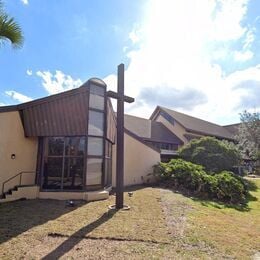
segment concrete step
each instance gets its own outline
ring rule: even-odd
[[[73,192],[69,191],[59,192],[52,192],[40,191],[40,190],[39,186],[31,185],[27,185],[25,186],[18,186],[17,189],[12,191],[12,194],[6,194],[6,198],[2,199],[0,199],[0,203],[2,202],[6,202],[18,200],[25,198],[26,199],[37,199],[35,198],[44,199],[69,200],[71,199],[76,200],[95,201],[100,200],[104,200],[109,198],[109,193],[111,189],[111,187],[104,190],[93,191],[85,192]]]
[[[81,200],[90,201],[103,200],[108,198],[109,196],[109,190],[98,190],[100,191],[82,192],[74,192],[68,191],[58,192],[54,192],[48,191],[50,192],[42,191],[44,192],[39,192],[39,198],[42,199],[47,199],[66,200],[71,200],[69,199],[76,200]]]
[[[35,185],[24,185],[22,186],[17,186],[15,190],[14,189],[11,191],[11,195],[10,193],[5,194],[5,198],[0,199],[0,203],[3,202],[7,202],[22,199],[22,198],[29,199],[34,199],[38,197],[39,191],[39,187]]]

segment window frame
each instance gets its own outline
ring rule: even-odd
[[[43,138],[43,151],[41,170],[40,191],[44,191],[71,192],[81,192],[85,190],[85,184],[84,186],[86,176],[87,175],[83,173],[86,172],[86,164],[85,160],[86,156],[86,146],[87,138],[88,137],[84,136],[74,135],[76,136],[47,136]],[[78,190],[79,189],[64,189],[63,187],[64,175],[65,163],[66,159],[71,159],[73,158],[82,158],[83,160],[83,168],[82,185],[82,189]],[[62,169],[61,182],[61,186],[59,189],[55,189],[43,188],[44,180],[43,182],[44,172],[44,162],[45,158],[62,158]],[[76,155],[70,156],[72,155],[66,155],[66,139],[71,138],[84,138],[85,140],[85,150],[83,156]],[[49,138],[63,138],[64,142],[63,143],[63,154],[61,155],[48,155],[48,149],[46,149],[46,144],[49,140]]]
[[[105,180],[106,176],[105,175],[107,170],[106,167],[106,160],[111,160],[111,176],[112,174],[112,147],[113,143],[107,138],[107,116],[108,108],[107,104],[108,100],[106,89],[106,85],[89,83],[89,87],[87,103],[87,110],[85,115],[83,115],[87,117],[87,122],[86,131],[85,135],[60,136],[59,135],[53,136],[44,136],[40,137],[42,141],[42,145],[41,149],[42,153],[40,160],[40,173],[39,182],[41,191],[53,191],[70,192],[72,191],[79,192],[95,190],[101,188],[105,188]],[[48,138],[52,138],[54,137],[59,137],[63,138],[64,142],[63,147],[63,154],[58,156],[52,156],[55,157],[62,157],[63,162],[62,175],[62,182],[64,177],[64,168],[65,158],[83,158],[83,175],[82,182],[83,180],[83,186],[81,190],[64,190],[62,184],[60,189],[54,190],[56,189],[43,189],[43,183],[44,161],[46,157],[46,142],[48,141]],[[91,158],[95,158],[102,159],[101,170],[101,183],[98,185],[87,185],[87,175],[88,173],[87,160]],[[77,155],[73,156],[65,155],[66,138],[72,138],[75,137],[84,137],[85,141],[84,152],[83,157],[81,155]],[[89,117],[90,111],[98,112],[103,114],[103,135],[96,135],[88,133],[89,127]],[[90,94],[96,94],[90,89],[94,87],[103,88],[104,105],[104,109],[92,108],[89,106],[90,98]],[[102,149],[102,155],[88,155],[88,137],[94,137],[99,138],[103,140]],[[111,156],[109,159],[106,155],[106,144],[107,142],[111,143]],[[112,185],[112,177],[110,186]]]
[[[87,113],[88,121],[87,130],[86,137],[87,135],[86,150],[87,152],[86,157],[86,164],[85,162],[86,168],[86,172],[85,187],[86,191],[90,191],[94,189],[94,188],[98,189],[99,188],[106,188],[104,187],[105,175],[105,144],[107,133],[107,96],[106,87],[97,83],[97,84],[90,83],[89,88],[88,109]],[[98,158],[102,159],[101,176],[101,184],[99,185],[93,185],[95,186],[88,185],[87,180],[88,169],[87,160],[90,158]],[[101,112],[103,113],[103,119],[104,117],[103,124],[103,135],[101,136],[90,134],[90,136],[88,132],[89,128],[89,115],[90,111]],[[92,92],[92,87],[104,88],[103,94],[104,93],[103,98],[104,96],[104,107],[103,109],[93,108],[89,106],[90,99],[90,95],[93,94],[99,95],[97,94]],[[102,138],[103,140],[103,148],[102,155],[89,155],[88,152],[88,137],[95,137]]]

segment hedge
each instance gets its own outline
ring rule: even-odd
[[[154,166],[154,175],[160,178],[163,182],[167,182],[168,185],[180,188],[183,188],[192,192],[195,194],[202,195],[205,197],[212,198],[231,203],[239,203],[244,202],[246,196],[248,192],[247,186],[241,177],[237,176],[233,173],[229,171],[223,171],[219,173],[213,175],[206,172],[203,166],[188,162],[182,159],[173,159],[168,163],[160,163]]]

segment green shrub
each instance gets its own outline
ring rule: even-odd
[[[163,163],[161,162],[153,166],[153,175],[154,175],[164,181],[170,180],[172,176],[171,169],[169,168],[167,163]]]
[[[181,186],[192,191],[198,192],[202,189],[203,183],[203,176],[206,175],[205,171],[204,171],[202,166],[198,165],[179,159],[177,160],[171,160],[169,164],[170,164],[170,168],[172,169],[172,174],[174,181],[175,185]]]
[[[211,137],[204,137],[199,139],[193,140],[189,143],[181,148],[179,151],[179,156],[183,159],[204,166],[207,172],[212,173],[220,172],[224,170],[230,170],[235,165],[239,164],[240,158],[240,153],[235,145],[226,141],[220,141],[215,138]]]
[[[236,176],[234,173],[227,171],[223,171],[217,174],[211,175],[206,173],[203,166],[199,165],[180,159],[174,159],[167,163],[160,163],[154,166],[154,174],[158,177],[163,181],[168,183],[169,185],[188,190],[196,194],[199,194],[209,198],[215,198],[219,200],[228,202],[232,203],[236,203],[243,202],[248,191],[248,186],[240,176]]]
[[[246,191],[242,181],[235,177],[234,178],[234,174],[232,172],[224,171],[220,173],[215,175],[215,177],[217,181],[217,185],[216,194],[218,199],[231,202],[232,203],[236,203],[244,201],[245,199]]]
[[[154,173],[155,175],[160,177],[162,181],[170,181],[176,186],[181,186],[192,191],[194,191],[198,192],[202,189],[203,185],[203,179],[206,174],[202,166],[194,164],[190,162],[185,161],[181,159],[174,159],[167,163],[160,163],[155,166],[154,167]]]

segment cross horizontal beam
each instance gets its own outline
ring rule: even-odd
[[[112,91],[108,91],[107,94],[107,96],[115,99],[120,99],[121,97],[121,95],[116,92]],[[130,103],[132,103],[136,100],[134,98],[127,96],[123,95],[125,96],[123,96],[124,102]]]

